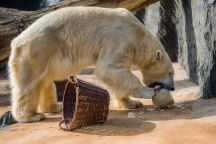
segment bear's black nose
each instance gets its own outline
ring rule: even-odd
[[[169,89],[172,91],[173,91],[176,89],[174,88]]]

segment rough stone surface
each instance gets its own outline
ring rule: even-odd
[[[179,61],[186,70],[192,81],[200,85],[200,95],[204,98],[212,98],[216,97],[216,87],[215,89],[216,82],[215,75],[216,71],[215,64],[215,40],[216,42],[215,36],[216,30],[215,32],[216,21],[215,23],[216,10],[215,12],[216,5],[215,0],[200,0],[190,1],[184,0],[180,1],[180,0],[176,2],[183,7],[179,7],[178,14],[183,16],[181,20],[185,28],[186,29],[182,29],[183,36],[182,38],[183,44],[179,46],[182,51],[180,56],[179,54]]]
[[[134,14],[148,29],[155,37],[156,35],[158,30],[159,16],[159,3],[154,3],[156,4],[153,4],[146,8],[144,8],[134,13]]]
[[[178,8],[176,15],[179,17],[178,20],[180,22],[176,23],[177,27],[179,44],[178,43],[179,49],[179,53],[178,60],[182,65],[187,72],[191,79],[191,80],[197,84],[198,84],[198,76],[197,67],[198,69],[197,60],[197,44],[195,36],[194,27],[192,16],[192,12],[191,1],[185,0],[176,1]]]
[[[159,11],[159,18],[160,18],[157,35],[158,39],[159,39],[170,57],[171,60],[176,62],[177,61],[178,49],[178,38],[177,34],[176,25],[177,18],[175,14],[176,12],[177,6],[174,0],[163,0],[160,2]]]
[[[215,98],[216,96],[216,28],[216,1],[214,0],[200,0],[196,1],[193,1],[192,5],[194,10],[193,18],[195,27],[196,41],[198,46],[197,49],[199,52],[198,56],[199,62],[198,69],[200,90],[200,94],[201,94],[203,98]]]
[[[152,34],[160,40],[167,52],[173,62],[176,62],[177,60],[178,48],[178,43],[177,34],[175,26],[175,23],[176,19],[175,14],[176,8],[175,1],[171,0],[164,0],[164,1],[159,2],[149,6],[148,8],[144,8],[138,11],[134,14],[149,30]]]

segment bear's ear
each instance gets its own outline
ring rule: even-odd
[[[162,54],[161,50],[156,50],[156,60],[161,60],[162,58]]]

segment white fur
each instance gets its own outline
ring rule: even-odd
[[[96,76],[107,85],[110,93],[118,101],[119,107],[126,108],[134,108],[142,106],[139,101],[131,101],[130,96],[141,98],[151,98],[154,94],[153,90],[142,85],[138,78],[133,75],[130,70],[131,65],[136,65],[142,72],[144,78],[143,83],[148,84],[166,78],[168,73],[172,68],[171,62],[163,47],[155,37],[128,11],[124,9],[111,9],[91,7],[72,7],[70,8],[64,8],[48,14],[39,19],[12,41],[11,46],[12,50],[9,62],[9,71],[12,90],[12,111],[14,118],[20,122],[25,122],[38,121],[44,118],[44,114],[37,114],[37,108],[42,112],[55,112],[60,111],[60,104],[56,104],[56,90],[53,81],[66,79],[69,75],[77,75],[84,68],[92,65],[96,65],[95,72]],[[160,50],[161,59],[157,61],[156,56],[156,50]]]

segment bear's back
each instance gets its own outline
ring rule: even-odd
[[[61,28],[66,25],[70,25],[76,27],[77,29],[82,26],[82,28],[86,27],[91,27],[91,25],[97,25],[98,29],[101,25],[111,27],[114,25],[142,25],[133,15],[132,13],[127,10],[123,8],[117,8],[113,9],[109,8],[91,7],[65,7],[67,8],[62,8],[60,9],[45,15],[32,24],[34,26],[41,29],[44,27],[50,27],[58,29]]]
[[[112,9],[108,8],[92,7],[66,7],[47,14],[40,18],[30,26],[16,38],[15,37],[14,43],[21,41],[25,40],[25,43],[34,43],[44,45],[49,42],[55,45],[57,41],[62,43],[60,47],[72,47],[78,49],[86,49],[90,47],[105,47],[106,44],[111,41],[113,42],[108,45],[118,45],[119,41],[123,41],[125,46],[129,43],[133,43],[137,44],[136,41],[143,41],[137,39],[142,39],[145,29],[143,24],[139,20],[134,17],[132,13],[125,9],[121,8]],[[63,45],[62,41],[66,42]]]

